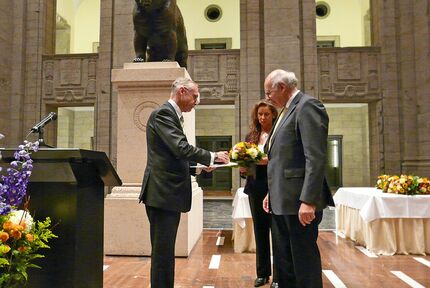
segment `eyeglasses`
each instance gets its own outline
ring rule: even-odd
[[[200,93],[196,93],[198,94],[194,94],[192,95],[196,105],[198,105],[200,102]],[[186,91],[191,92],[191,90],[186,87],[183,87]]]
[[[269,97],[274,90],[270,90],[270,91],[265,92],[265,96],[268,97]]]

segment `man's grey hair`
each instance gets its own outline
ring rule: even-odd
[[[274,88],[278,87],[279,83],[283,83],[289,87],[297,87],[298,83],[298,81],[296,77],[294,72],[287,71],[280,69],[278,69],[273,71],[269,74],[269,78],[272,84],[272,88]]]
[[[188,78],[182,77],[178,77],[172,84],[171,91],[174,95],[181,87],[184,87],[188,89],[188,90],[192,90],[194,85],[197,85],[194,81]]]

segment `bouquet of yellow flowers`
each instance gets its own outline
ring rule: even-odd
[[[257,145],[253,143],[245,142],[239,142],[233,146],[229,153],[230,161],[238,164],[239,166],[248,168],[262,160],[265,155],[262,151],[260,151]]]
[[[403,174],[399,176],[395,175],[391,176],[389,175],[380,175],[377,180],[376,187],[383,190],[383,192],[390,193],[409,195],[424,194],[430,194],[430,184],[428,178],[422,178],[418,176],[410,175],[405,175]]]

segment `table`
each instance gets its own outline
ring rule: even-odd
[[[253,227],[252,216],[249,204],[248,196],[244,192],[244,187],[237,188],[232,204],[233,208],[232,216],[233,224],[233,233],[232,238],[234,241],[234,249],[235,253],[251,252],[255,252],[255,239],[253,231]]]
[[[336,204],[336,227],[338,231],[343,232],[345,236],[364,246],[373,253],[383,255],[406,254],[430,254],[430,195],[401,195],[388,193],[384,193],[379,189],[367,187],[340,187],[334,195],[334,200]]]

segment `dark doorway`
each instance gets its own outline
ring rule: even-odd
[[[226,191],[230,192],[232,185],[232,170],[229,168],[221,168],[213,171],[209,173],[202,171],[202,173],[196,177],[199,185],[204,191]],[[210,151],[227,151],[231,148],[232,144],[232,136],[196,136],[196,146]]]

